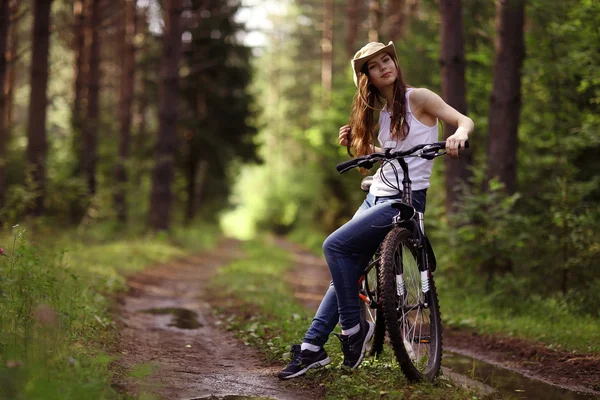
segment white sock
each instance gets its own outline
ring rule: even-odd
[[[354,327],[348,330],[342,330],[342,335],[349,336],[354,334],[358,332],[359,332],[360,328],[360,323]]]
[[[308,350],[314,352],[315,352],[319,351],[321,347],[308,343],[303,343],[305,342],[301,343],[301,350]]]

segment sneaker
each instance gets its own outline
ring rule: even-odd
[[[343,365],[353,369],[359,366],[363,358],[366,351],[367,345],[373,335],[375,326],[372,322],[361,320],[359,332],[352,335],[342,335],[336,334],[340,340],[344,357]]]
[[[324,366],[330,363],[331,361],[326,352],[323,348],[316,352],[305,350],[301,350],[301,345],[292,345],[290,352],[291,352],[291,360],[287,367],[278,374],[279,379],[291,379],[305,374],[310,369]]]

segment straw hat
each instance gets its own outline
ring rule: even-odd
[[[386,52],[392,55],[397,61],[397,56],[395,47],[392,41],[390,41],[387,46],[379,42],[371,42],[367,44],[356,53],[351,61],[351,64],[354,72],[353,77],[355,85],[358,87],[358,79],[362,69],[366,62],[375,56],[381,53]]]

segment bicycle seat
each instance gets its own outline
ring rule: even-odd
[[[373,176],[366,176],[361,182],[361,189],[365,192],[369,192],[371,186],[373,181]]]

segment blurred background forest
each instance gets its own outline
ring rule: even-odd
[[[486,0],[288,0],[284,1],[148,0],[0,0],[0,211],[0,221],[5,230],[26,220],[60,229],[110,223],[113,229],[168,230],[177,225],[220,222],[225,231],[245,239],[266,231],[285,234],[318,250],[324,237],[351,216],[362,200],[359,174],[338,175],[334,167],[349,156],[337,143],[338,128],[347,123],[354,90],[349,59],[367,41],[395,41],[403,74],[410,85],[429,88],[476,121],[470,151],[458,160],[436,161],[426,218],[447,284],[508,304],[519,298],[550,307],[550,311],[599,316],[600,196],[600,3],[593,0],[512,0],[497,2]],[[453,131],[447,126],[439,139]]]

